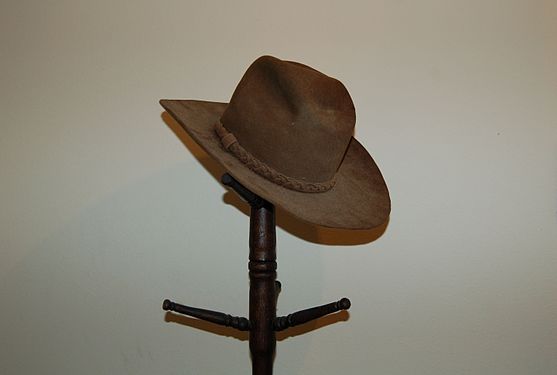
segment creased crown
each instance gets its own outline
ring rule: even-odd
[[[355,122],[355,112],[353,103],[344,85],[339,81],[302,64],[282,60],[269,56],[263,56],[256,60],[248,69],[239,83],[221,119],[222,125],[235,136],[241,146],[259,160],[284,175],[304,181],[313,182],[323,182],[332,180],[341,163],[351,138]]]

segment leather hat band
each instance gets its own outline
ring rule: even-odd
[[[219,137],[224,148],[231,153],[251,170],[272,182],[283,187],[293,190],[308,193],[319,193],[328,191],[334,186],[336,182],[334,178],[325,182],[310,182],[287,176],[277,171],[260,160],[256,158],[241,146],[235,136],[230,132],[218,121],[214,125],[215,132]]]

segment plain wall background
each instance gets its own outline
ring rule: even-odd
[[[350,234],[313,228],[281,214],[278,235],[279,278],[283,283],[278,314],[348,296],[354,301],[350,313],[295,331],[293,336],[280,336],[275,364],[275,374],[556,374],[557,366],[557,4],[553,1],[125,1],[1,1],[0,5],[0,374],[248,374],[250,365],[247,337],[188,320],[166,321],[160,304],[164,298],[241,315],[247,315],[247,248],[248,220],[242,204],[214,180],[215,166],[163,112],[159,98],[188,98],[227,101],[248,64],[264,53],[305,63],[343,81],[355,101],[357,115],[356,136],[376,159],[390,188],[393,210],[388,226],[377,231]]]

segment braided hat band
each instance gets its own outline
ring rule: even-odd
[[[268,180],[280,186],[293,190],[308,193],[319,193],[328,191],[334,186],[336,182],[334,178],[325,182],[310,182],[287,176],[277,171],[260,160],[255,157],[241,146],[235,136],[230,132],[218,121],[214,125],[214,130],[220,139],[222,146],[250,169]]]

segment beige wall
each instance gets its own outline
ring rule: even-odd
[[[0,374],[248,374],[250,363],[246,336],[222,337],[209,325],[186,326],[165,320],[160,301],[166,297],[239,315],[247,314],[247,215],[202,165],[214,173],[216,169],[173,122],[162,118],[158,98],[194,98],[226,102],[248,64],[263,53],[304,62],[345,82],[357,108],[357,136],[379,163],[392,194],[393,212],[387,229],[373,242],[349,247],[338,243],[361,242],[379,233],[340,234],[311,228],[282,216],[278,233],[279,277],[283,284],[278,314],[348,296],[354,301],[349,319],[294,337],[281,336],[275,363],[276,374],[556,374],[557,366],[557,7],[553,1],[219,1],[2,1],[0,5]]]

